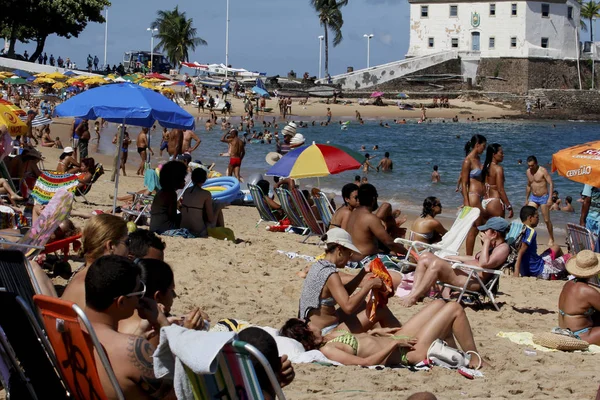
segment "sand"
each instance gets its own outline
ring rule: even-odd
[[[558,298],[563,282],[504,276],[501,280],[498,300],[502,311],[497,312],[490,307],[480,310],[466,309],[478,348],[493,367],[485,371],[485,377],[469,380],[452,371],[436,368],[429,372],[412,372],[402,369],[371,370],[357,367],[330,367],[303,364],[295,365],[297,379],[284,390],[289,399],[391,399],[402,399],[417,391],[431,391],[441,399],[467,398],[472,399],[528,398],[577,399],[593,398],[598,387],[597,377],[600,373],[598,356],[563,352],[526,354],[525,348],[495,335],[500,331],[519,331],[536,332],[547,331],[556,325]],[[303,239],[296,234],[266,232],[264,223],[256,227],[259,217],[255,208],[229,206],[224,212],[226,225],[234,230],[239,243],[205,239],[164,238],[167,245],[165,259],[174,269],[178,297],[172,310],[176,313],[184,313],[193,306],[200,306],[210,315],[213,323],[222,318],[243,319],[262,326],[280,327],[287,319],[297,315],[298,301],[303,282],[295,273],[309,265],[304,261],[277,254],[277,249],[315,256],[322,253],[314,238],[307,245],[299,242]],[[109,209],[112,204],[108,194],[113,192],[113,183],[109,181],[110,170],[99,180],[87,196],[92,204],[75,203],[75,210]],[[391,298],[389,307],[403,322],[422,308],[422,303],[409,309],[401,307],[397,298]],[[142,189],[143,178],[135,176],[121,177],[121,193]],[[43,149],[46,168],[51,169],[56,165],[59,150]],[[53,134],[65,136],[69,122],[63,119],[52,126]],[[335,105],[334,115],[352,115],[356,107]],[[313,116],[319,116],[325,105],[306,106]],[[110,156],[98,156],[97,158],[110,168]],[[365,106],[359,109],[365,118],[369,109],[375,107]],[[55,277],[55,283],[60,287],[67,281]],[[84,220],[75,218],[76,225],[83,226]],[[557,238],[558,243],[564,243],[564,238]]]

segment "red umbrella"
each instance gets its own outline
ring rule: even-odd
[[[85,84],[84,83],[80,81],[77,81],[72,84],[72,86],[82,87],[81,88],[85,87]]]
[[[150,73],[145,76],[147,78],[153,78],[163,80],[169,80],[171,79],[160,74],[153,72],[154,73]]]

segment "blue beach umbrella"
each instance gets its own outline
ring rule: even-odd
[[[72,77],[73,76],[77,74],[72,71],[67,71],[63,74],[66,76]]]
[[[102,86],[88,90],[75,96],[56,107],[55,115],[63,117],[74,117],[94,120],[102,118],[110,122],[123,124],[117,148],[117,154],[115,166],[116,176],[113,210],[116,209],[116,203],[118,188],[118,167],[120,163],[121,152],[120,150],[126,125],[152,127],[156,121],[163,127],[179,129],[195,129],[195,120],[193,116],[176,104],[161,94],[129,82]]]
[[[31,76],[27,78],[26,79],[27,82],[32,82],[36,80],[37,78],[35,76]]]
[[[257,94],[261,97],[267,98],[271,98],[270,97],[269,93],[265,90],[257,86],[254,86],[251,90],[253,92]]]
[[[22,78],[27,78],[31,76],[31,74],[25,71],[16,69],[12,72],[14,76],[15,75],[18,76]]]

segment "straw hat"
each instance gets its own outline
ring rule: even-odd
[[[590,250],[583,250],[578,253],[576,257],[572,257],[567,263],[566,268],[569,273],[577,277],[584,278],[588,278],[594,276],[600,272],[600,254],[595,253]]]
[[[269,152],[266,156],[265,161],[270,165],[275,165],[283,156],[280,154],[276,152]]]
[[[305,139],[303,135],[298,133],[296,134],[295,134],[290,143],[293,145],[300,145],[305,143]]]

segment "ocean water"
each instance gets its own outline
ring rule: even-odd
[[[521,121],[474,122],[444,123],[441,119],[420,125],[411,121],[403,125],[396,125],[389,121],[390,129],[379,126],[379,121],[366,121],[363,126],[352,121],[347,130],[342,130],[338,124],[310,126],[297,130],[305,136],[307,142],[340,144],[358,150],[364,145],[371,156],[376,156],[371,162],[375,166],[387,150],[394,164],[394,171],[387,173],[371,171],[367,175],[369,182],[377,186],[380,201],[388,201],[404,210],[420,211],[423,199],[428,196],[436,196],[441,199],[444,209],[443,215],[451,217],[462,202],[462,196],[454,191],[465,154],[463,145],[475,134],[483,134],[487,139],[488,144],[499,143],[503,146],[505,157],[503,164],[506,178],[505,188],[516,213],[525,202],[526,172],[526,158],[530,155],[535,155],[540,165],[550,168],[552,154],[561,149],[577,144],[600,139],[600,124],[579,122]],[[221,129],[205,132],[203,121],[199,121],[196,132],[203,142],[192,156],[207,164],[215,162],[217,171],[225,172],[228,159],[217,155],[227,151],[227,145],[219,141],[222,135]],[[572,198],[576,213],[552,212],[552,219],[558,227],[568,222],[578,222],[580,203],[575,202],[579,197],[582,185],[552,173],[552,178],[562,200],[569,194]],[[270,144],[248,144],[242,167],[242,176],[247,177],[255,173],[264,173],[269,167],[265,160],[266,153],[276,150],[274,142]],[[320,178],[320,186],[323,190],[340,194],[343,185],[354,180],[355,175],[363,176],[362,169]],[[111,124],[102,131],[102,138],[98,151],[111,154],[115,146],[110,143],[116,129],[116,124]],[[153,134],[151,142],[156,154],[155,163],[159,160],[160,127]],[[442,182],[434,185],[429,181],[433,165],[438,165]],[[132,143],[129,157],[130,163],[139,162],[136,146]],[[299,183],[303,186],[317,186],[317,179],[304,179]],[[130,127],[130,135],[134,140],[139,131],[137,127]],[[232,118],[232,123],[238,123],[240,118]],[[377,144],[380,150],[369,150]],[[284,125],[279,122],[279,132]],[[524,164],[517,164],[520,158]]]

